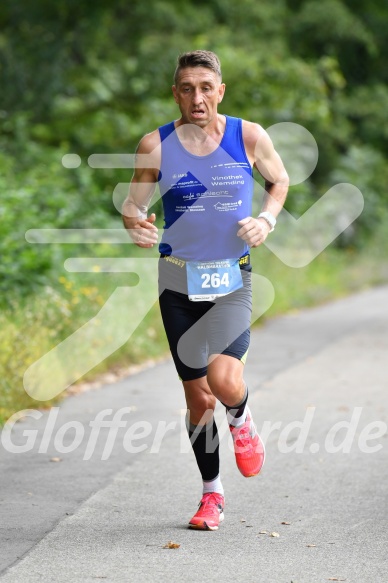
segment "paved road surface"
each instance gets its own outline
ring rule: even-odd
[[[16,444],[25,444],[30,430],[32,451],[15,454],[0,448],[0,557],[1,583],[94,582],[98,580],[148,583],[167,580],[176,582],[318,583],[336,580],[351,583],[388,582],[387,490],[388,476],[388,287],[380,287],[330,304],[273,320],[254,332],[245,375],[250,388],[250,406],[259,429],[266,436],[267,460],[261,475],[246,481],[237,471],[226,431],[221,443],[222,473],[226,497],[225,521],[217,532],[190,531],[185,527],[199,501],[201,484],[183,426],[183,396],[170,360],[118,383],[66,399],[59,408],[16,424],[9,438]],[[117,427],[116,439],[109,427],[101,427],[99,434],[88,425],[105,409],[105,420],[122,417],[124,427]],[[56,445],[71,448],[77,435],[81,444],[71,453],[58,453]],[[224,413],[220,407],[216,413],[221,432],[224,428]],[[181,545],[177,550],[162,548],[171,540]],[[60,462],[49,461],[60,456]]]

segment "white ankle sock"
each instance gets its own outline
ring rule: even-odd
[[[228,412],[227,413],[227,418],[229,425],[231,425],[235,427],[238,427],[244,424],[246,420],[248,410],[247,403],[244,408],[244,410],[241,416],[236,418]]]
[[[213,480],[209,481],[204,481],[203,479],[203,494],[209,493],[211,492],[215,492],[224,496],[224,490],[221,482],[220,475]]]
[[[227,419],[230,426],[239,427],[245,423],[247,415],[248,388],[246,384],[244,394],[244,395],[240,402],[232,407],[226,406]],[[241,415],[236,418],[236,414],[240,412],[242,405],[244,408]]]

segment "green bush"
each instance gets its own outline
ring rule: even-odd
[[[29,229],[94,228],[103,227],[109,224],[112,218],[104,211],[101,201],[104,195],[97,187],[92,178],[92,172],[89,168],[69,170],[62,167],[60,151],[47,148],[41,148],[30,156],[30,164],[27,168],[13,157],[4,154],[0,156],[0,188],[3,194],[0,200],[0,306],[10,305],[19,296],[25,296],[34,291],[43,284],[51,282],[50,272],[62,256],[55,247],[46,244],[32,244],[27,242],[25,236]]]

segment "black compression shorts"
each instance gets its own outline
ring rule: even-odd
[[[207,372],[207,364],[209,355],[216,354],[228,355],[244,362],[249,347],[250,335],[250,323],[252,307],[251,274],[247,269],[241,271],[244,286],[236,291],[212,301],[193,302],[187,298],[186,271],[184,266],[160,259],[159,264],[159,300],[162,318],[170,348],[177,371],[182,381],[191,380],[205,376]]]

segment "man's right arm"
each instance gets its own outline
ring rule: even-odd
[[[160,164],[160,138],[158,130],[153,132],[143,137],[139,144],[136,152],[135,165],[135,170],[130,184],[129,193],[123,204],[122,211],[124,225],[132,239],[138,246],[146,248],[151,247],[157,242],[158,238],[157,234],[158,230],[154,224],[155,218],[155,214],[147,215],[148,207],[154,193],[156,183],[158,179]]]

